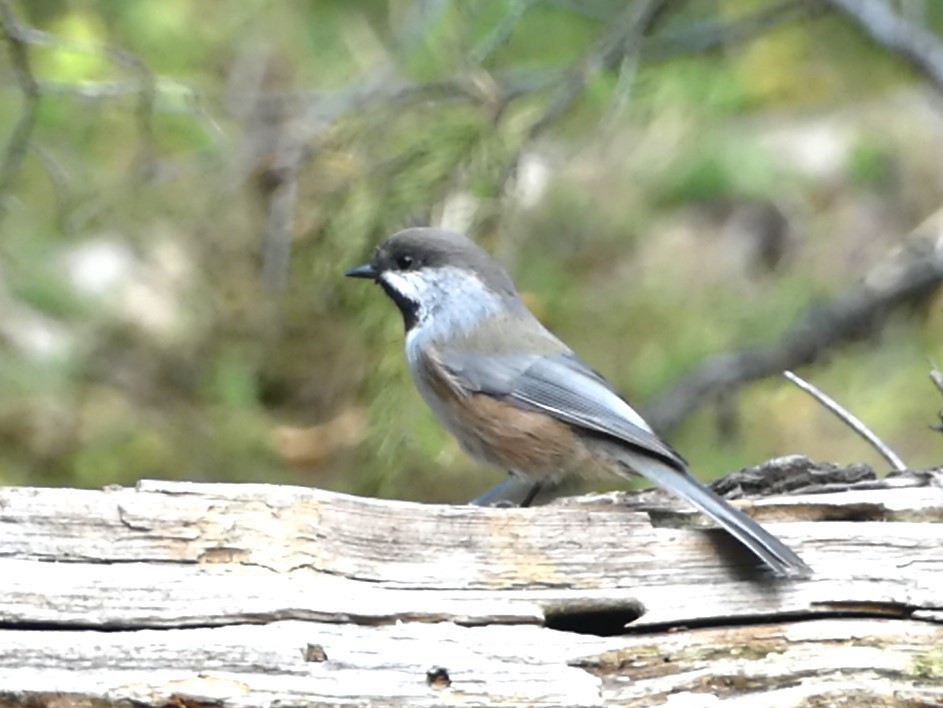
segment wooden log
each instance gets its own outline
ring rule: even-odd
[[[258,706],[279,704],[476,705],[943,705],[943,489],[938,471],[877,480],[820,479],[795,493],[737,502],[802,555],[815,571],[810,580],[773,579],[744,549],[682,506],[654,492],[595,495],[535,509],[495,509],[375,500],[298,487],[145,481],[136,487],[99,490],[1,488],[0,499],[0,705]],[[777,470],[817,469],[798,457],[773,464]]]

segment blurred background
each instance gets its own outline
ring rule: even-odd
[[[845,425],[776,372],[790,366],[862,419],[913,468],[941,463],[943,436],[933,430],[943,399],[928,379],[930,356],[943,360],[943,100],[943,4],[934,0],[621,0],[313,0],[306,2],[147,0],[0,0],[3,41],[0,87],[0,484],[96,486],[154,478],[298,483],[385,497],[451,502],[467,500],[502,477],[469,461],[421,404],[405,369],[400,315],[377,288],[341,277],[388,234],[409,225],[440,225],[466,232],[503,261],[539,317],[643,410],[704,479],[793,452],[840,463],[887,464]]]

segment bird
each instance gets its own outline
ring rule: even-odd
[[[683,459],[606,380],[544,326],[526,306],[506,270],[482,248],[464,235],[431,227],[414,227],[397,232],[378,245],[367,263],[347,270],[345,276],[373,280],[401,312],[405,331],[405,354],[409,371],[422,398],[467,454],[481,463],[507,471],[507,481],[474,501],[483,505],[504,494],[523,490],[521,506],[529,504],[540,490],[573,476],[595,479],[641,477],[694,506],[740,542],[768,566],[776,577],[807,578],[812,570],[794,551],[740,510],[699,482]]]

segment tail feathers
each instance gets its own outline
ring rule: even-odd
[[[622,459],[634,471],[656,485],[689,502],[712,519],[758,556],[779,576],[800,578],[812,575],[812,569],[792,550],[748,516],[703,485],[688,473],[651,457],[633,454],[630,459]]]

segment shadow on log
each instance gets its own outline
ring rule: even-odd
[[[802,555],[816,573],[809,581],[773,579],[736,543],[657,491],[595,495],[531,509],[497,509],[373,500],[296,487],[144,481],[131,490],[0,488],[0,614],[0,705],[252,706],[280,704],[479,705],[931,705],[943,702],[943,492],[940,472],[907,473],[878,480],[866,467],[834,468],[793,456],[730,476],[714,485],[737,502]]]

